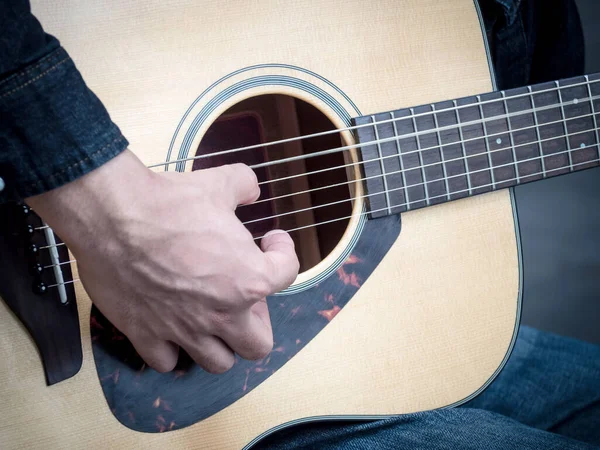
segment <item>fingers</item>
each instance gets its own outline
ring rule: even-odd
[[[235,361],[235,357],[233,352],[220,338],[213,336],[203,336],[194,341],[182,346],[196,363],[205,370],[210,373],[217,374],[223,373],[229,370],[233,365]]]
[[[257,200],[260,195],[260,189],[256,175],[253,170],[244,164],[239,163],[219,167],[215,169],[219,174],[222,179],[218,185],[222,188],[221,194],[223,194],[231,209],[235,209],[237,206],[252,203]]]
[[[264,358],[272,350],[273,344],[273,338],[271,325],[266,300],[264,299],[255,304],[249,309],[244,311],[237,316],[235,321],[229,322],[221,327],[219,334],[232,350],[244,359],[253,360]]]
[[[278,292],[288,287],[292,284],[298,275],[299,267],[299,261],[294,248],[294,243],[289,234],[281,230],[273,230],[265,235],[261,241],[261,247],[266,258],[267,269],[273,292]]]
[[[130,340],[138,353],[147,364],[158,372],[169,372],[173,370],[177,363],[178,357],[178,346],[171,342],[157,339],[152,339],[136,338],[135,340],[130,338]]]

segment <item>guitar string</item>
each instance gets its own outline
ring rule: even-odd
[[[468,159],[483,156],[502,151],[506,151],[515,148],[533,144],[538,144],[541,150],[541,144],[548,141],[565,138],[567,139],[573,136],[587,133],[594,132],[596,128],[592,128],[573,133],[566,134],[543,139],[538,139],[515,145],[463,156],[456,158],[443,160],[444,165],[451,162],[461,161],[465,161],[465,168],[468,167]],[[359,182],[414,170],[418,170],[441,165],[442,161],[439,161],[413,167],[357,179],[313,189],[293,193],[281,196],[282,197],[307,193],[322,189]],[[335,202],[332,202],[316,206],[251,220],[241,223],[244,225],[275,218],[308,211],[349,201],[351,199],[346,199]],[[569,153],[598,145],[599,144],[594,144],[567,150]],[[433,179],[419,184],[425,184],[452,178],[452,176]],[[39,247],[41,250],[64,245],[63,243]],[[558,152],[537,157],[538,158],[545,158],[561,154],[566,152]],[[458,176],[470,175],[479,172],[480,170],[466,172]],[[520,160],[507,164],[510,165],[530,161],[531,159],[526,160]],[[458,141],[451,144],[439,145],[431,148],[439,148],[443,146],[458,144],[462,141]],[[493,170],[506,166],[506,164],[497,166],[490,168]],[[381,191],[369,195],[384,194],[388,191]],[[398,157],[398,155],[392,155],[385,157],[376,160],[392,157]],[[274,200],[274,198],[268,198],[252,204],[268,200]],[[47,226],[34,228],[37,230],[47,228]],[[417,186],[418,185],[412,185],[405,188]],[[490,170],[489,167],[481,170]],[[403,156],[410,152],[400,154]],[[556,123],[561,122],[564,120],[556,121]],[[251,205],[241,205],[239,206],[252,206]],[[420,151],[431,149],[427,148]],[[585,117],[590,115],[580,116]]]
[[[198,155],[193,157],[183,158],[151,164],[148,168],[162,167],[178,163],[224,155],[243,151],[252,150],[264,147],[293,142],[357,129],[365,127],[394,122],[399,120],[417,118],[445,112],[455,112],[460,109],[471,107],[475,107],[496,102],[503,103],[503,99],[492,99],[483,101],[479,100],[478,102],[464,105],[458,105],[453,107],[432,111],[415,114],[413,113],[409,116],[392,118],[364,124],[357,125],[301,136],[279,140],[221,151],[209,154]],[[519,94],[505,98],[509,101],[518,98],[531,96],[541,94],[563,90],[581,86],[588,86],[592,84],[600,82],[600,80],[586,80],[587,81],[566,86],[561,86]],[[577,101],[585,101],[591,99],[582,97]],[[561,105],[557,104],[552,107],[557,107]],[[506,91],[499,91],[503,93]]]
[[[241,223],[244,225],[275,218],[312,210],[334,205],[363,198],[367,198],[375,195],[379,195],[403,189],[407,189],[458,177],[469,176],[473,174],[490,171],[490,167],[480,169],[431,180],[425,180],[422,182],[367,194],[311,207],[247,221]],[[596,144],[592,144],[546,155],[543,153],[539,156],[494,166],[491,170],[496,170],[500,168],[514,166],[518,176],[518,164],[529,162],[573,152],[598,147],[597,151],[600,153],[600,145]],[[534,144],[540,144],[546,141],[579,134],[593,132],[595,129],[588,129],[579,132],[540,140],[531,141],[514,146],[517,147]],[[429,164],[392,172],[387,172],[385,175],[390,175],[411,170],[417,170],[442,164],[442,161]],[[488,152],[480,153],[443,161],[445,163],[456,161],[465,161],[465,168],[467,167],[466,160],[471,157],[482,156]],[[59,247],[66,245],[63,243],[39,247],[39,249],[46,249]],[[382,177],[385,176],[381,174],[357,180],[351,180],[354,182]],[[514,147],[506,147],[490,151],[490,153],[509,150]],[[48,268],[76,261],[72,260],[63,263],[43,267]],[[519,176],[514,179],[500,181],[499,183],[503,183],[521,178]],[[457,192],[451,192],[444,195],[452,195]],[[537,174],[525,175],[526,178]],[[572,165],[561,167],[564,169]],[[389,208],[399,207],[395,205]],[[408,205],[415,202],[409,202]]]
[[[409,155],[430,150],[437,149],[443,151],[442,147],[459,144],[464,146],[465,143],[492,137],[500,136],[518,131],[533,129],[537,127],[536,125],[511,130],[455,141],[440,144],[433,146],[405,152],[392,154],[386,156],[348,163],[343,165],[289,176],[282,178],[260,182],[257,184],[261,185],[292,178],[310,175],[336,169],[343,168],[374,162],[379,162],[386,159],[403,157]],[[272,200],[315,191],[344,184],[350,184],[356,181],[365,180],[369,178],[363,178],[342,183],[306,190],[258,200],[252,204],[240,205],[240,207],[245,207]],[[568,137],[577,133],[572,133],[542,140],[537,140],[515,146],[505,147],[497,150],[506,150],[523,145],[533,143],[539,143],[546,140],[557,139],[563,137]],[[544,123],[543,125],[550,125],[592,116],[594,114],[586,114],[570,118]],[[488,150],[483,152],[469,155],[466,158],[475,156],[488,155]],[[406,169],[407,170],[419,169],[426,166],[415,166],[414,168]],[[453,160],[443,160],[444,164]],[[388,175],[396,172],[386,172],[386,175]],[[437,165],[442,163],[441,160]]]
[[[482,119],[453,125],[426,130],[400,136],[356,144],[352,146],[346,146],[339,149],[330,149],[325,152],[340,151],[367,145],[378,144],[385,141],[392,141],[413,136],[418,139],[418,135],[428,134],[442,130],[452,130],[475,124],[481,124],[493,120],[507,119],[519,115],[534,113],[538,111],[560,107],[567,105],[576,104],[580,101],[590,101],[590,105],[593,105],[593,100],[600,98],[600,96],[589,96],[591,97],[577,98],[568,102],[560,102],[557,104],[547,105],[543,107],[534,107],[530,110],[526,110],[515,113],[510,113],[494,116],[487,118],[482,117]],[[503,102],[505,99],[493,99],[482,101],[480,97],[477,97],[479,101],[475,103],[421,113],[415,115],[413,110],[411,116],[394,118],[353,127],[348,127],[344,129],[331,130],[328,132],[294,138],[291,140],[300,140],[325,134],[338,133],[345,130],[355,129],[360,127],[377,125],[383,123],[395,122],[399,120],[413,119],[420,116],[434,116],[442,112],[452,111],[456,113],[457,109],[479,106],[486,103]],[[401,172],[401,171],[394,172],[353,180],[347,182],[289,194],[272,198],[263,199],[254,203],[257,203],[309,192],[357,182]],[[600,81],[600,80],[588,81],[587,82],[575,84],[567,86],[557,86],[556,88],[543,90],[512,96],[508,100],[520,97],[531,96],[532,99],[534,94],[539,94],[547,92],[556,91],[560,93],[560,89],[564,89],[587,85],[589,92],[589,85]],[[459,141],[451,142],[431,147],[410,152],[402,153],[401,156],[436,148],[440,148],[444,146],[459,144],[464,145],[465,142],[488,138],[492,136],[502,135],[508,133],[505,131]],[[315,207],[298,210],[245,222],[247,224],[260,221],[314,209],[320,208],[342,202],[351,201],[351,199],[346,199],[342,201],[319,205]],[[351,163],[341,166],[324,169],[325,170],[333,170],[337,168],[377,161],[392,157],[397,157],[401,155],[389,155],[389,156]],[[579,116],[552,122],[547,122],[539,126],[542,126],[595,115],[592,113],[585,115]],[[541,146],[541,142],[565,137],[568,139],[570,135],[563,135],[551,138],[518,145],[519,146],[537,143]],[[464,159],[466,164],[468,158],[486,154],[489,152],[482,152],[482,153],[470,155],[452,160],[447,160],[443,163]],[[284,159],[273,161],[265,165],[281,164],[298,158],[284,158]],[[405,170],[415,170],[437,165],[442,164],[440,162],[430,164],[412,168]],[[282,141],[276,141],[268,143],[250,147],[256,148],[284,142]],[[47,249],[64,245],[63,243],[40,247],[40,249]],[[511,133],[517,131],[532,128],[536,126],[513,129]],[[230,149],[226,152],[238,151],[251,148]],[[513,147],[507,147],[505,148],[497,149],[491,152],[507,150]],[[202,157],[213,157],[218,154],[210,154],[208,155],[199,155]],[[274,180],[269,180],[268,183],[274,183],[283,179],[276,179]],[[310,175],[313,171],[308,173],[295,175],[296,176],[303,176]],[[37,231],[48,227],[47,226],[35,227]],[[265,164],[253,166],[250,168],[264,167]],[[384,191],[366,195],[379,195]],[[303,156],[318,156],[316,153]],[[572,135],[594,130],[587,130],[579,133],[572,133]],[[538,158],[548,157],[553,155],[545,155]],[[56,265],[64,264],[75,261],[70,261]],[[174,163],[178,161],[172,161],[168,163]],[[496,166],[492,170],[497,168],[502,166]],[[439,179],[427,181],[433,182]],[[290,140],[285,140],[285,142],[290,142]],[[286,177],[287,180],[292,177]],[[266,182],[262,182],[258,184],[263,184]],[[482,170],[490,170],[489,168]],[[321,172],[322,170],[313,172]],[[522,160],[521,163],[527,160]],[[475,173],[475,171],[469,173]],[[463,176],[464,174],[458,175]]]
[[[366,160],[353,162],[331,168],[327,168],[268,181],[258,182],[259,185],[266,184],[291,178],[310,175],[336,169],[343,167],[349,167],[373,162],[377,162],[391,158],[397,158],[428,150],[439,149],[443,151],[442,147],[459,144],[463,145],[469,142],[507,134],[510,131],[504,131],[476,137],[450,142],[406,152],[384,156]],[[258,200],[253,203],[245,205],[240,205],[239,208],[251,206],[268,201],[273,201],[279,199],[297,195],[304,194],[326,189],[368,180],[377,177],[383,177],[384,174],[368,177],[360,178],[325,186],[290,193]],[[487,150],[482,152],[455,159],[443,161],[444,165],[449,162],[479,156],[486,155],[493,152],[507,150],[521,146],[536,143],[540,144],[545,141],[566,137],[594,130],[585,130],[579,133],[573,133],[557,136],[542,140],[537,140],[513,146],[505,147],[488,152]],[[593,116],[593,113],[568,118],[544,123],[542,126],[551,125]],[[405,170],[414,170],[429,167],[435,165],[442,164],[441,160],[440,162],[421,166],[417,166]],[[514,129],[510,133],[536,128],[536,125]],[[397,171],[387,172],[384,175],[390,175],[398,173],[402,173],[402,169]],[[49,227],[47,225],[34,228],[36,230],[42,230]],[[368,142],[363,145],[369,145]]]
[[[467,172],[461,174],[445,177],[438,178],[407,186],[406,189],[435,182],[453,178],[459,176],[469,176],[484,171],[493,171],[500,168],[549,157],[566,153],[570,154],[575,151],[597,146],[597,143],[590,146],[580,147],[550,154],[522,160],[514,161],[509,163]],[[323,204],[261,218],[250,220],[242,223],[245,225],[289,215],[313,210],[342,203],[356,199],[369,197],[375,195],[388,193],[397,190],[405,188],[403,185],[402,187],[389,189],[365,195]],[[424,169],[430,167],[443,165],[441,161],[405,169],[364,178],[364,180],[379,178],[397,173]],[[465,166],[468,158],[487,155],[497,152],[511,150],[512,146],[477,154],[446,160],[445,159],[444,163],[459,161],[465,161]],[[516,145],[514,148],[532,144],[560,138],[594,131],[594,129],[590,129],[568,135],[564,135],[532,142]]]
[[[323,204],[312,207],[295,210],[279,214],[251,220],[241,223],[244,225],[298,213],[309,211],[350,201],[361,198],[365,198],[376,195],[388,193],[397,190],[421,186],[438,181],[442,181],[461,176],[470,176],[473,174],[490,170],[490,166],[482,169],[467,172],[450,176],[428,180],[423,182],[391,189],[380,191],[365,195]],[[559,155],[597,146],[599,144],[593,144],[588,146],[580,147],[550,154],[508,163],[501,165],[495,166],[491,169],[493,170],[509,166],[515,166],[521,163],[528,162],[535,160]],[[337,185],[343,185],[382,177],[405,172],[412,170],[419,170],[429,167],[438,166],[443,163],[440,161],[424,165],[386,173],[340,183]],[[515,148],[526,145],[536,144],[550,140],[566,137],[568,135],[562,135],[556,137],[528,142],[514,146]],[[472,157],[483,156],[489,152],[482,152],[482,153],[470,155],[444,161],[444,164],[451,162],[465,160]],[[42,246],[39,247],[40,250],[60,247],[66,244],[62,242],[57,244]],[[513,147],[506,147],[490,151],[490,153],[509,150]],[[44,266],[44,268],[56,267],[69,262],[76,262],[72,260],[66,262],[52,265]],[[572,135],[593,132],[594,128],[571,134]],[[34,228],[37,230],[48,228],[48,225]],[[332,187],[336,185],[331,185],[322,188]],[[311,192],[310,189],[305,192]]]
[[[43,265],[43,269],[54,268],[52,267],[57,267],[68,264],[76,262],[76,260],[74,259],[63,262],[44,266]]]
[[[284,231],[291,232],[314,227],[352,218],[375,213],[405,206],[408,206],[412,203],[416,203],[425,201],[424,199],[422,200],[414,201],[407,203],[396,204],[357,214],[353,214],[308,225],[289,229]],[[488,187],[492,187],[492,191],[497,190],[497,184],[505,183],[517,180],[517,177],[500,181],[497,183],[490,183],[479,186],[476,186],[471,189],[465,189],[453,192],[449,195],[467,193],[473,189],[480,189]],[[550,172],[566,169],[568,167],[561,167],[525,175],[525,177],[531,177],[539,175],[543,176]],[[571,168],[587,164],[590,164],[600,162],[599,158],[571,165]],[[55,287],[82,281],[78,279],[72,280],[47,286],[47,288]],[[429,200],[439,198],[446,197],[447,193],[429,197]],[[264,237],[264,236],[255,237],[254,240],[260,239]],[[541,159],[541,156],[533,159]],[[460,174],[464,176],[466,174]]]
[[[261,185],[269,184],[308,175],[374,162],[379,162],[385,159],[401,157],[434,149],[440,149],[445,146],[460,144],[464,146],[465,143],[516,132],[555,124],[577,119],[594,116],[594,112],[573,117],[515,129],[475,137],[436,145],[407,152],[380,157],[348,163],[341,165],[264,181],[257,184]],[[516,115],[535,113],[542,110],[562,107],[562,104],[554,104],[522,111],[518,113],[494,116],[490,118],[426,130],[415,133],[375,140],[327,150],[311,154],[277,160],[270,163],[278,164],[341,151],[348,150],[355,148],[395,141],[409,137],[415,137],[419,135],[436,133],[440,131],[457,130],[469,125],[478,124],[492,120],[508,119]],[[335,185],[324,187],[263,199],[248,205],[239,206],[244,207],[263,202],[319,190],[335,186]],[[600,98],[600,95],[566,102],[565,105],[577,104],[581,101],[591,101]],[[472,157],[488,153],[485,152],[468,156]],[[249,166],[254,169],[265,165],[260,165]],[[40,230],[47,228],[47,226],[34,228]],[[562,135],[550,139],[556,139],[566,136]],[[353,180],[345,184],[349,184],[359,180]],[[412,169],[422,168],[419,166]],[[405,117],[404,119],[410,119],[410,117]]]
[[[57,283],[50,285],[46,286],[47,289],[55,287],[62,286],[78,282],[82,281],[79,279],[74,279],[61,283]]]
[[[387,211],[390,209],[397,208],[425,201],[425,199],[413,201],[384,207],[358,214],[354,214],[309,225],[294,228],[284,231],[291,232],[322,225],[351,218],[383,211]],[[516,177],[496,182],[472,187],[472,189],[465,189],[451,192],[450,195],[454,195],[488,187],[492,187],[492,191],[506,188],[502,187],[498,189],[496,185],[518,180]],[[568,169],[569,167],[559,167],[557,168],[551,169],[534,173],[519,177],[521,178],[525,177],[526,178],[549,173],[554,171]],[[600,157],[595,159],[575,164],[570,167],[575,167],[587,164],[592,164],[600,161]],[[430,200],[438,198],[447,197],[447,193],[429,197]],[[254,238],[254,240],[261,239],[265,235]],[[540,159],[543,157],[532,158],[535,159]],[[482,169],[486,171],[490,169]]]
[[[462,130],[466,126],[481,124],[485,121],[505,119],[508,119],[516,115],[522,115],[560,107],[560,104],[554,104],[543,107],[536,107],[516,113],[495,116],[485,119],[450,125],[442,128],[425,130],[417,133],[413,133],[354,144],[321,151],[305,155],[300,155],[295,157],[285,158],[271,162],[248,166],[253,169],[310,158],[354,149],[360,147],[396,141],[410,137],[416,137],[427,134],[437,133],[441,130],[446,131]],[[314,171],[297,174],[260,182],[259,185],[273,183],[294,178],[337,169],[373,161],[379,161],[380,157],[360,162],[344,164]],[[524,127],[512,130],[512,132],[559,123],[565,120],[571,120],[594,115],[594,112],[586,115],[578,116],[572,118],[538,124],[528,127]],[[508,132],[500,132],[490,135],[477,137],[465,140],[465,142],[488,137],[505,134]],[[438,145],[424,149],[418,149],[414,151],[403,153],[405,155],[439,147]],[[600,96],[588,97],[581,99],[581,101],[590,101],[600,98]],[[579,101],[572,100],[565,105],[577,104]],[[461,140],[443,145],[449,145],[462,142]],[[406,117],[402,119],[410,119],[410,117]]]
[[[558,108],[571,105],[578,104],[579,100],[573,101],[562,104],[554,104],[541,107],[535,107],[529,110],[524,110],[517,113],[510,113],[503,115],[498,115],[488,118],[458,124],[454,124],[443,127],[436,128],[395,136],[358,143],[302,155],[251,165],[250,168],[254,169],[282,164],[285,163],[317,157],[349,150],[361,147],[389,142],[410,137],[415,137],[418,143],[418,137],[424,135],[438,133],[441,131],[448,131],[462,129],[467,126],[482,124],[484,127],[486,122],[494,120],[509,119],[515,116],[539,112],[549,109]],[[590,98],[581,99],[591,101],[600,98],[600,95]],[[547,123],[539,124],[540,127],[549,124]],[[412,117],[408,116],[402,119],[412,119]],[[414,127],[416,128],[416,122],[413,120]],[[416,151],[420,152],[424,149],[417,149]],[[276,178],[273,182],[278,181]]]

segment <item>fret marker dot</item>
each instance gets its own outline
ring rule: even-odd
[[[586,147],[585,143],[581,143],[580,146],[580,148],[585,148]]]
[[[577,98],[576,97],[573,101],[574,104],[578,104],[578,102],[579,102]]]
[[[496,141],[497,144],[501,144],[502,143],[502,139],[501,138],[497,138]]]

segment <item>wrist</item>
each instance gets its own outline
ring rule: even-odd
[[[31,206],[42,219],[51,226],[54,230],[73,250],[92,244],[91,235],[107,230],[118,229],[118,223],[122,221],[135,202],[139,200],[146,190],[144,186],[150,181],[154,173],[147,169],[131,151],[126,150],[98,168],[72,182],[42,194],[25,199],[26,203]]]

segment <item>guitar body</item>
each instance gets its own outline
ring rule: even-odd
[[[108,406],[118,408],[119,397],[107,400],[106,379],[98,361],[111,365],[111,358],[98,358],[90,327],[91,302],[80,284],[76,288],[84,361],[76,376],[47,387],[37,349],[26,330],[6,306],[0,301],[0,398],[4,404],[0,432],[3,448],[241,448],[276,427],[300,421],[358,417],[372,418],[458,405],[473,397],[493,380],[508,358],[518,329],[520,309],[519,243],[510,190],[504,190],[401,214],[380,219],[364,220],[360,194],[353,206],[354,216],[337,243],[299,276],[296,287],[270,300],[271,311],[276,303],[324,296],[327,279],[354,288],[338,306],[314,307],[327,322],[268,377],[237,396],[206,418],[192,418],[185,424],[159,423],[158,430],[144,429],[140,421],[128,423]],[[57,36],[74,59],[89,86],[96,92],[131,143],[130,148],[147,164],[192,156],[212,123],[232,106],[257,95],[276,94],[297,98],[317,108],[338,128],[346,127],[352,117],[494,90],[477,9],[472,0],[446,2],[416,0],[359,2],[354,1],[228,2],[175,0],[146,2],[33,1],[33,10],[48,32]],[[366,266],[364,276],[345,265],[359,261]],[[153,396],[146,408],[161,408]],[[182,164],[176,170],[192,170],[192,164]],[[344,133],[346,143],[354,142],[351,133]],[[178,406],[173,401],[162,416]],[[117,385],[118,373],[109,380]]]

